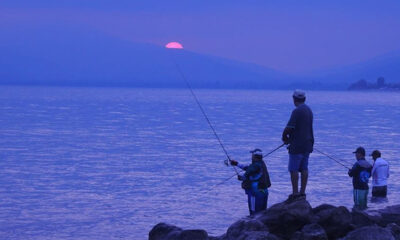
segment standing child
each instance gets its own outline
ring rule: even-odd
[[[239,175],[238,178],[242,183],[242,187],[245,191],[248,196],[248,204],[250,215],[266,209],[267,208],[268,194],[268,189],[271,185],[271,184],[267,168],[265,163],[263,160],[263,155],[261,149],[256,149],[250,152],[252,155],[252,163],[248,165],[239,164],[237,161],[233,160],[230,161],[232,165],[237,166],[245,171],[244,175]]]

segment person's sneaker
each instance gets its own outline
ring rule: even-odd
[[[287,199],[287,200],[284,201],[287,203],[293,201],[299,197],[301,195],[297,194],[290,194]]]
[[[306,194],[304,193],[300,193],[299,196],[299,198],[303,198],[306,199]]]

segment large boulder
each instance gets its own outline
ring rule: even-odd
[[[164,223],[160,223],[156,225],[155,225],[151,231],[149,233],[149,240],[206,240],[208,239],[208,235],[206,231],[202,230],[182,230],[182,229],[175,226]]]
[[[249,218],[245,218],[236,222],[229,227],[226,234],[227,239],[238,239],[244,232],[253,231],[259,231],[268,232],[268,228],[260,221],[256,219]]]
[[[333,209],[337,207],[329,204],[323,204],[321,205],[320,205],[312,209],[313,214],[317,214],[322,211],[325,210],[329,209]]]
[[[226,239],[233,240],[280,240],[278,237],[268,232],[264,231],[244,231],[246,232],[242,232],[238,237],[234,238],[228,238]]]
[[[330,239],[334,239],[342,237],[346,235],[350,231],[354,229],[352,222],[352,216],[348,209],[342,206],[338,207],[332,207],[321,209],[320,211],[316,211],[315,215],[313,219],[317,223],[324,228],[329,238]]]
[[[268,228],[270,232],[282,238],[289,239],[293,233],[297,231],[302,229],[304,225],[311,223],[312,213],[312,209],[309,203],[304,199],[299,199],[294,201],[278,203],[270,207],[265,213],[266,214],[258,215],[255,218],[265,224]]]
[[[400,240],[400,226],[398,226],[398,225],[394,223],[391,223],[386,226],[386,229],[390,231],[396,240]]]
[[[380,225],[385,226],[390,223],[395,223],[400,226],[400,205],[392,205],[394,206],[389,206],[385,208],[378,211],[380,214],[382,218],[380,222]]]
[[[278,240],[278,237],[268,232],[268,230],[267,226],[260,221],[254,218],[245,218],[236,222],[229,227],[225,236],[223,239],[230,240],[256,240],[261,239],[266,240],[264,239],[271,240]]]
[[[319,225],[315,223],[313,223],[304,226],[301,232],[301,239],[306,240],[328,240],[327,234],[326,233],[324,229]]]
[[[183,240],[207,240],[208,238],[208,234],[206,231],[199,229],[196,229],[192,230],[184,230],[179,234],[179,238],[176,239]]]
[[[164,240],[173,239],[173,237],[176,237],[182,230],[182,229],[175,226],[164,223],[160,223],[156,225],[155,225],[149,233],[149,240]]]
[[[319,225],[315,223],[310,224],[306,225],[305,225],[301,231],[298,231],[293,234],[290,239],[291,240],[328,240],[328,238],[323,228]]]
[[[378,212],[371,212],[368,214],[367,212],[358,210],[357,209],[353,209],[351,215],[352,213],[352,221],[355,227],[360,227],[374,225],[380,223],[382,219],[381,214]]]
[[[355,229],[356,230],[352,231],[346,235],[343,239],[344,240],[395,240],[395,239],[390,231],[390,230],[381,227],[374,225],[376,226],[367,226]]]

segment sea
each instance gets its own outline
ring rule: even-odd
[[[173,224],[185,229],[204,229],[212,236],[222,235],[232,223],[248,215],[247,199],[233,168],[225,165],[226,155],[189,90],[178,89],[89,88],[0,86],[0,239],[146,239],[153,226],[161,222]],[[383,201],[369,201],[369,211],[400,203],[400,195],[400,92],[306,91],[307,103],[314,113],[315,150],[309,159],[309,180],[307,188],[307,199],[313,207],[326,203],[351,209],[353,203],[351,178],[346,173],[355,161],[353,150],[362,145],[368,154],[377,148],[391,165],[387,199]],[[250,163],[250,150],[260,147],[266,154],[281,145],[281,134],[294,108],[290,91],[248,90],[220,90],[194,89],[197,98],[230,158],[243,163]],[[287,150],[282,147],[265,158],[272,182],[269,192],[268,207],[285,200],[291,192]]]

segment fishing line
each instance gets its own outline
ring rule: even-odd
[[[351,168],[348,167],[342,163],[338,160],[323,152],[314,147],[314,150],[323,155],[333,160],[342,166],[350,170]],[[347,161],[343,160],[341,161],[343,161],[347,163],[348,163]]]
[[[182,78],[186,84],[186,85],[190,91],[196,102],[206,120],[209,126],[213,132],[221,147],[228,159],[231,160],[229,156],[227,151],[222,143],[222,142],[215,130],[208,117],[198,99],[192,88],[182,71],[177,63],[171,55],[170,56],[171,58]],[[236,167],[231,165],[234,168],[236,175],[240,175],[239,174],[237,170]]]

